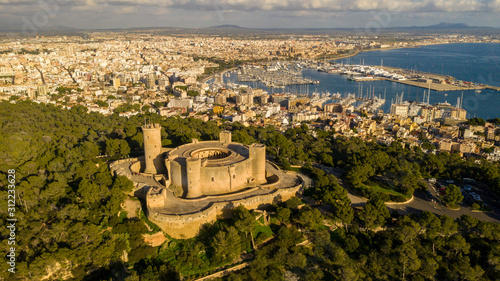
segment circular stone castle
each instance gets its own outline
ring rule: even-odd
[[[231,132],[222,132],[220,141],[213,141],[199,142],[195,139],[193,143],[181,146],[167,153],[165,164],[169,172],[168,176],[171,180],[171,184],[182,187],[186,195],[186,198],[198,198],[205,195],[215,195],[231,193],[239,191],[245,188],[250,184],[262,184],[267,182],[265,171],[265,146],[258,144],[247,146],[237,143],[231,143]]]
[[[144,210],[149,219],[174,238],[189,238],[195,236],[203,224],[213,222],[219,217],[229,217],[233,208],[242,205],[249,209],[264,208],[271,204],[286,200],[295,195],[302,186],[302,180],[298,176],[285,173],[266,160],[266,147],[262,144],[245,145],[233,142],[229,131],[221,131],[219,141],[200,141],[193,139],[191,143],[173,149],[161,148],[161,126],[157,124],[142,125],[144,137],[144,157],[133,159],[120,160],[109,165],[116,174],[124,174],[132,180],[137,188],[134,195],[146,199],[147,210]]]

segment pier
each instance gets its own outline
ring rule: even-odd
[[[397,83],[409,85],[422,88],[429,89],[435,91],[452,91],[469,90],[482,89],[485,87],[468,88],[470,87],[462,87],[449,84],[432,83],[428,83],[420,82],[413,80],[398,80],[386,78],[383,79],[385,80]]]
[[[367,81],[372,81],[385,80],[384,78],[378,77],[349,77],[348,80],[351,81],[356,81],[360,82]]]
[[[487,85],[483,87],[486,89],[490,89],[493,90],[500,91],[500,87],[493,86]]]
[[[341,74],[345,74],[349,75],[349,80],[354,81],[367,81],[384,80],[413,86],[428,89],[435,91],[453,91],[476,90],[489,89],[497,91],[500,91],[500,87],[459,80],[451,76],[424,72],[399,68],[382,66],[348,65],[344,65],[342,66],[336,65],[337,72]]]

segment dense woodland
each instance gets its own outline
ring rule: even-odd
[[[500,228],[498,224],[481,222],[466,215],[457,220],[428,213],[405,216],[390,214],[383,201],[402,199],[373,190],[368,186],[381,178],[402,195],[412,194],[416,188],[424,188],[419,179],[433,177],[459,180],[464,177],[479,179],[500,195],[500,168],[498,163],[464,161],[455,153],[424,154],[420,149],[406,149],[396,141],[389,147],[356,139],[337,138],[330,132],[309,129],[308,124],[280,133],[271,127],[258,128],[226,123],[221,125],[189,118],[162,118],[158,115],[134,116],[129,119],[86,112],[86,107],[76,106],[70,110],[29,102],[1,102],[0,107],[0,188],[7,194],[7,170],[16,168],[16,252],[17,256],[15,277],[26,280],[141,280],[190,280],[241,262],[250,263],[245,269],[227,276],[223,280],[283,280],[290,278],[301,280],[500,280]],[[297,197],[269,207],[270,220],[268,224],[260,214],[238,206],[233,212],[233,218],[205,225],[198,237],[187,240],[170,239],[159,247],[147,246],[141,235],[149,232],[144,219],[127,219],[120,206],[133,186],[128,179],[111,175],[106,161],[140,154],[143,142],[140,126],[146,118],[162,125],[162,145],[176,146],[197,138],[204,140],[217,139],[220,131],[226,129],[232,131],[234,141],[245,143],[261,142],[267,145],[268,153],[284,169],[290,169],[292,164],[303,166],[302,171],[314,179],[314,186],[305,192],[307,196],[318,201],[320,205],[310,206]],[[337,178],[316,168],[318,164],[340,168],[345,171],[344,178],[354,190],[370,199],[364,208],[352,209],[345,189],[340,186]],[[0,235],[2,247],[7,248],[8,229],[2,228]],[[4,261],[0,275],[7,280],[13,280]],[[5,222],[8,203],[3,200],[0,209],[0,216]]]

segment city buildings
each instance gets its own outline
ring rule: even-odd
[[[124,33],[93,32],[84,37],[49,37],[0,42],[0,100],[32,100],[39,103],[50,103],[69,108],[78,105],[86,106],[89,111],[104,114],[117,113],[121,116],[129,117],[149,110],[165,117],[176,116],[199,118],[203,120],[228,120],[250,126],[272,126],[281,131],[308,121],[312,127],[348,137],[357,137],[385,144],[398,140],[411,146],[421,146],[424,142],[434,144],[437,150],[470,154],[481,154],[482,148],[494,146],[500,139],[499,128],[492,123],[478,128],[465,124],[467,111],[462,108],[445,103],[435,105],[398,100],[392,105],[389,114],[376,110],[386,100],[373,98],[366,107],[354,106],[355,96],[350,96],[335,102],[330,101],[332,97],[314,93],[308,95],[288,93],[268,93],[263,90],[234,83],[222,83],[224,76],[232,71],[243,70],[237,64],[226,72],[209,75],[223,69],[222,65],[249,60],[243,71],[250,69],[262,69],[261,73],[272,72],[275,78],[280,76],[280,68],[294,68],[292,74],[304,67],[326,65],[316,57],[363,48],[388,48],[409,46],[408,42],[380,42],[379,38],[304,35],[282,39],[236,39],[218,36],[205,36],[175,37],[145,33],[130,34]],[[482,42],[487,39],[471,36],[452,37],[444,35],[431,39],[425,37],[414,39],[411,46],[456,42]],[[289,59],[298,58],[297,63],[276,63],[273,59]],[[359,67],[359,71],[370,72],[380,71],[374,68]],[[425,81],[439,84],[445,81]],[[386,71],[384,75],[393,75]]]

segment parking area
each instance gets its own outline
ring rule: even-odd
[[[492,210],[489,212],[483,212],[473,211],[470,205],[464,202],[460,204],[460,210],[453,210],[446,207],[441,200],[442,196],[439,191],[438,182],[444,185],[452,184],[445,179],[435,180],[427,180],[427,191],[415,190],[413,201],[403,204],[398,203],[394,204],[386,204],[390,211],[396,211],[401,214],[421,213],[423,211],[428,211],[438,215],[446,215],[454,219],[456,219],[465,214],[469,215],[483,221],[500,223],[500,200],[489,190],[487,186],[479,182],[475,182],[469,183],[463,180],[459,183],[452,183],[462,187],[470,185],[470,191],[478,195],[487,205]],[[337,168],[333,169],[329,167],[320,166],[325,172],[333,174],[339,179],[339,183],[347,189],[353,206],[359,207],[365,205],[366,199],[355,195],[344,183],[342,177],[343,171]]]
[[[406,204],[387,204],[388,208],[401,214],[420,213],[423,211],[428,211],[436,214],[437,215],[447,215],[454,219],[460,218],[464,214],[469,215],[478,219],[491,222],[500,223],[500,208],[498,208],[499,203],[495,201],[496,197],[485,187],[480,184],[476,184],[471,190],[477,193],[491,209],[491,212],[474,211],[471,206],[463,202],[460,205],[460,209],[454,210],[447,207],[442,202],[438,182],[449,184],[444,180],[438,180],[435,182],[428,182],[428,191],[416,190],[414,194],[414,199],[410,202]],[[453,183],[459,186],[462,185],[459,183]]]
[[[480,210],[500,214],[500,199],[492,192],[489,189],[484,183],[478,182],[473,179],[464,178],[462,181],[458,182],[454,180],[444,179],[429,179],[427,182],[429,187],[426,193],[430,201],[439,204],[444,205],[441,200],[445,189],[448,185],[453,184],[459,187],[464,198],[464,199],[460,205],[461,208],[466,208],[471,210]]]

